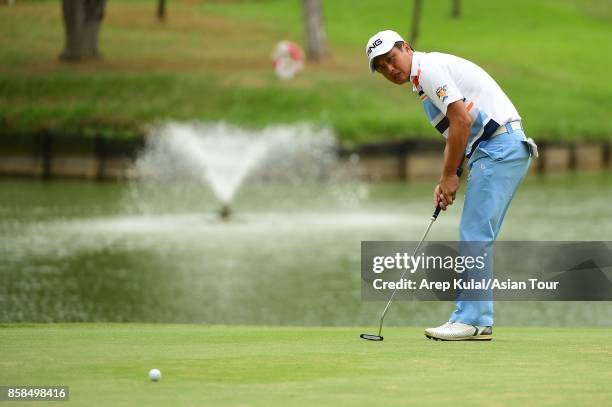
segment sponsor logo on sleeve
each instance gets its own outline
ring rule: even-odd
[[[437,88],[436,91],[436,95],[444,102],[448,96],[447,93],[448,86],[447,85],[443,85],[443,86]]]

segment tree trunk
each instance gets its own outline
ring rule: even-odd
[[[452,0],[452,12],[451,16],[454,18],[460,18],[461,14],[461,0]]]
[[[65,47],[60,55],[60,59],[68,61],[74,61],[99,58],[98,41],[98,32],[104,15],[104,11],[106,0],[63,0],[62,2],[66,40]]]
[[[322,61],[327,55],[326,38],[323,20],[322,9],[320,0],[302,0],[303,6],[304,23],[306,39],[306,52],[308,60],[315,61]]]
[[[157,18],[158,18],[159,21],[164,21],[166,17],[166,1],[164,0],[158,0]]]
[[[415,48],[416,44],[420,31],[420,25],[422,4],[422,0],[413,0],[413,4],[412,23],[410,38],[410,44],[413,49]]]

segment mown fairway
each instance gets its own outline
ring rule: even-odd
[[[611,328],[498,328],[493,342],[479,343],[474,342],[454,343],[428,341],[423,337],[421,328],[386,328],[384,342],[366,342],[358,338],[359,333],[372,331],[372,327],[344,328],[240,327],[236,326],[108,324],[53,324],[49,325],[3,325],[0,329],[0,383],[4,385],[70,385],[70,405],[97,406],[184,406],[259,405],[263,406],[362,405],[493,405],[608,405],[612,401]],[[153,367],[161,369],[164,378],[158,383],[150,382],[146,373]]]

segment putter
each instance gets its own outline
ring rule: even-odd
[[[396,287],[392,293],[381,315],[379,322],[379,326],[378,335],[370,334],[360,334],[360,338],[371,341],[383,341],[384,337],[381,335],[383,324],[384,319],[387,312],[393,300],[398,288]],[[413,254],[413,258],[425,240],[433,224],[436,220],[441,211],[440,205],[438,205],[430,219],[429,224],[422,237]],[[463,170],[462,166],[463,164],[463,159],[457,170],[457,176],[461,177]],[[402,274],[399,280],[401,282],[408,270],[407,268]]]

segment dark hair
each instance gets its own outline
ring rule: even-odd
[[[394,47],[399,49],[402,50],[403,48],[404,41],[398,41],[394,43]],[[409,47],[409,48],[413,50],[409,43],[406,42],[406,43]]]

